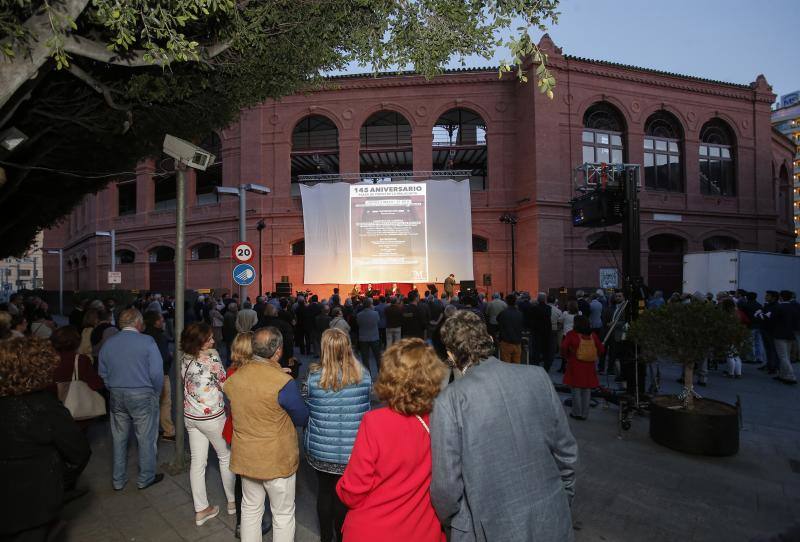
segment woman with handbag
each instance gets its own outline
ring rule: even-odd
[[[45,541],[57,520],[63,504],[66,486],[72,485],[87,464],[91,453],[88,442],[66,409],[48,389],[53,382],[53,371],[59,363],[59,358],[49,341],[41,338],[14,338],[0,343],[0,409],[3,413],[0,420],[0,500],[3,504],[3,520],[0,524],[0,539],[11,541]]]
[[[54,386],[50,389],[57,392],[59,401],[65,402],[70,388],[70,383],[74,380],[79,380],[85,383],[92,390],[96,392],[104,389],[104,383],[97,373],[89,356],[78,353],[81,337],[77,329],[70,325],[55,330],[50,338],[52,344],[59,357],[59,362],[53,373]],[[82,430],[87,430],[92,419],[82,419],[77,421]]]
[[[227,512],[231,515],[236,513],[234,492],[235,476],[229,469],[230,451],[222,435],[226,419],[225,406],[222,387],[226,379],[226,373],[216,350],[211,326],[203,322],[195,322],[188,325],[181,334],[181,348],[184,353],[181,366],[184,383],[184,417],[191,450],[190,482],[195,511],[195,524],[200,526],[219,514],[219,507],[208,505],[205,478],[209,444],[213,446],[217,454],[224,489],[227,499]]]
[[[600,356],[606,349],[596,334],[592,331],[587,316],[577,315],[574,319],[573,329],[566,334],[561,345],[561,354],[567,365],[563,383],[572,387],[572,409],[569,417],[579,420],[584,420],[588,419],[591,397],[591,390],[600,386],[597,375],[596,364]]]
[[[349,509],[343,526],[343,540],[350,542],[408,542],[445,542],[445,536],[431,502],[430,491],[432,464],[429,414],[446,373],[445,366],[432,348],[419,338],[402,339],[387,349],[382,357],[381,368],[375,388],[377,396],[389,405],[366,413],[361,422],[350,459],[336,490],[340,499]]]
[[[370,373],[354,356],[349,334],[341,329],[332,327],[322,333],[320,362],[310,367],[307,381],[308,391],[309,422],[305,434],[306,461],[315,469],[318,481],[317,506],[321,542],[332,542],[336,532],[336,540],[341,540],[341,533],[347,510],[336,494],[336,486],[347,466],[359,426],[364,415],[370,408],[370,389],[372,383]]]

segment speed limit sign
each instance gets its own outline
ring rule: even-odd
[[[244,263],[248,262],[252,260],[254,255],[254,251],[253,246],[246,242],[239,242],[233,245],[232,256],[237,262]]]

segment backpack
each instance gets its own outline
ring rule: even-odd
[[[587,338],[579,334],[579,345],[576,352],[576,359],[579,361],[593,363],[598,360],[598,352],[594,340],[591,336]]]

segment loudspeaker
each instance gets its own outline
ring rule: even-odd
[[[288,282],[277,282],[276,285],[276,292],[279,297],[288,296],[292,296],[292,284]]]
[[[462,291],[471,290],[475,290],[476,284],[477,283],[473,280],[464,280],[460,281],[460,290]]]
[[[289,276],[281,276],[281,282],[285,283],[289,283]]]
[[[491,273],[484,273],[483,276],[483,285],[486,286],[491,286],[492,282],[492,277]]]
[[[614,225],[622,222],[624,210],[624,193],[619,190],[603,190],[599,188],[570,201],[573,226],[578,227],[598,227]]]

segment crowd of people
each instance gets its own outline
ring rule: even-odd
[[[158,439],[175,440],[171,376],[183,390],[182,414],[191,452],[190,477],[195,522],[199,527],[222,512],[236,516],[236,537],[253,542],[271,528],[275,542],[294,540],[296,474],[303,457],[316,475],[320,540],[571,540],[572,532],[569,504],[574,492],[577,447],[549,373],[558,370],[572,390],[572,419],[587,420],[592,390],[600,386],[598,374],[612,374],[629,386],[637,386],[624,352],[625,298],[622,292],[578,292],[564,299],[524,292],[486,296],[473,291],[380,296],[341,297],[337,289],[327,300],[311,294],[283,297],[269,294],[241,302],[236,296],[201,295],[185,306],[183,333],[174,337],[174,299],[151,293],[119,308],[113,299],[84,301],[76,305],[66,326],[56,327],[45,301],[15,296],[0,311],[0,401],[9,414],[0,424],[0,434],[16,448],[0,455],[0,476],[17,477],[36,469],[34,482],[7,490],[4,500],[20,508],[0,532],[14,540],[43,540],[56,521],[61,502],[71,495],[91,453],[85,431],[92,420],[74,421],[64,406],[63,384],[79,379],[106,399],[113,449],[112,488],[121,491],[128,482],[128,441],[132,431],[138,446],[137,488],[145,489],[164,480],[157,468]],[[667,303],[716,303],[752,330],[754,349],[745,357],[787,384],[796,382],[790,360],[793,345],[800,344],[799,306],[791,292],[769,292],[762,306],[752,292],[723,292],[716,296],[651,296],[646,307],[655,311]],[[205,484],[209,447],[217,456],[226,502],[223,508],[209,502]],[[727,360],[727,375],[741,376],[741,358]],[[44,494],[51,500],[42,508],[24,505]],[[708,366],[698,369],[701,385],[707,377]],[[496,449],[521,451],[498,457]],[[528,507],[511,506],[523,498]],[[173,360],[176,345],[183,356]],[[303,428],[300,447],[296,428]],[[311,365],[301,373],[302,361]]]

